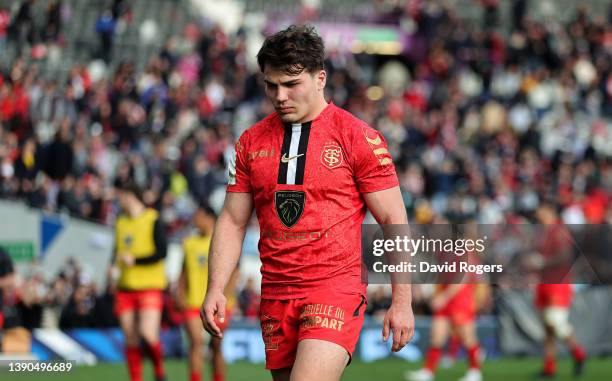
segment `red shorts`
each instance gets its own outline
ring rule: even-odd
[[[118,316],[125,312],[136,310],[153,309],[162,310],[163,304],[163,296],[161,290],[140,290],[138,291],[118,291],[116,295],[115,304],[115,312]]]
[[[451,305],[447,305],[434,313],[434,318],[439,317],[447,318],[453,323],[451,324],[458,326],[474,322],[476,318],[476,314],[475,309],[469,306]]]
[[[2,329],[4,324],[4,317],[1,311],[0,314],[0,329]]]
[[[189,320],[194,319],[201,320],[200,313],[200,308],[188,307],[183,311],[184,319]],[[216,322],[222,332],[226,330],[229,326],[229,324],[231,317],[231,310],[226,308],[225,318],[223,323],[221,323],[217,320]]]
[[[367,300],[364,294],[326,290],[320,290],[304,298],[285,300],[261,299],[260,316],[263,338],[266,354],[266,368],[271,370],[291,367],[294,363],[299,341],[306,339],[317,339],[331,342],[342,346],[351,357],[356,345],[363,323]]]
[[[464,285],[460,291],[448,301],[446,305],[440,309],[434,312],[434,317],[441,317],[449,319],[453,325],[462,325],[474,322],[476,318],[476,306],[473,285],[469,284],[470,285]]]
[[[542,308],[554,306],[557,307],[570,308],[571,305],[573,292],[570,284],[539,284],[536,289],[535,299],[535,303],[538,308]]]

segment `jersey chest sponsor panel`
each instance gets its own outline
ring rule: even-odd
[[[248,191],[252,193],[261,231],[259,246],[262,262],[262,292],[264,297],[301,297],[308,289],[325,286],[329,281],[335,286],[361,291],[360,247],[361,225],[365,212],[365,204],[360,192],[388,188],[397,185],[397,177],[392,166],[381,171],[379,160],[365,139],[363,122],[330,104],[319,117],[311,122],[300,124],[283,124],[278,117],[272,116],[250,129],[237,145],[236,184],[228,186],[228,191]],[[363,189],[358,180],[368,174],[381,179],[369,189]],[[371,160],[375,171],[365,171],[360,166],[363,155]],[[354,143],[359,138],[360,145]]]

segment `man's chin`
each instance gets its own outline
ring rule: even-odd
[[[294,113],[281,113],[279,112],[278,114],[281,120],[286,123],[296,123],[297,120],[299,120],[298,116]]]

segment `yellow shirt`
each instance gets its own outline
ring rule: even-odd
[[[183,243],[184,257],[184,268],[186,279],[186,289],[184,302],[187,308],[200,308],[203,302],[207,289],[208,267],[208,259],[211,240],[211,236],[193,235],[186,238]],[[234,292],[227,296],[227,309],[231,309],[237,301]]]
[[[186,238],[183,243],[184,257],[184,268],[186,279],[185,305],[189,308],[199,308],[203,302],[207,287],[208,267],[208,258],[211,236],[193,235]]]
[[[136,264],[130,267],[126,266],[119,260],[119,256],[124,252],[131,254],[137,259],[147,257],[153,255],[156,250],[154,239],[154,227],[155,223],[158,218],[158,212],[152,209],[146,209],[143,213],[133,218],[126,215],[121,215],[118,219],[116,225],[116,231],[115,244],[117,255],[116,261],[121,273],[118,283],[119,289],[134,290],[148,290],[155,289],[162,290],[166,288],[167,282],[163,260],[150,264]]]

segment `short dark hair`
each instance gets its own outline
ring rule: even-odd
[[[115,186],[117,190],[132,193],[139,201],[143,202],[143,198],[144,190],[137,183],[132,180],[120,181],[117,179],[115,182]]]
[[[275,69],[279,69],[290,75],[298,75],[305,70],[309,73],[313,73],[324,68],[324,63],[325,47],[322,39],[317,33],[313,26],[305,25],[301,26],[291,25],[290,27],[266,38],[260,50],[257,55],[257,60],[262,73],[267,65]]]

